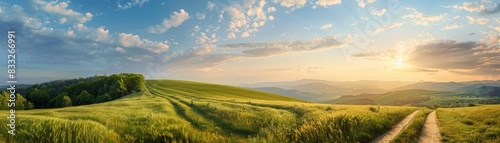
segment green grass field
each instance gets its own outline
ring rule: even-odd
[[[455,108],[441,108],[437,109],[437,114],[440,125],[441,132],[444,142],[463,142],[480,143],[489,142],[496,143],[500,142],[500,105],[484,105],[482,106],[473,107]]]
[[[415,107],[344,105],[335,105],[311,103],[278,95],[235,87],[185,81],[165,80],[147,80],[145,91],[136,93],[114,101],[91,105],[51,109],[41,109],[21,111],[16,111],[16,134],[15,138],[3,131],[2,138],[8,141],[49,143],[60,142],[160,142],[325,142],[329,141],[344,142],[369,142],[385,132],[412,112],[419,109]],[[0,111],[1,114],[8,115],[7,111]],[[2,124],[7,124],[7,120],[2,120]]]

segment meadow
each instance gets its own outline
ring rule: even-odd
[[[500,124],[498,119],[500,119],[500,105],[483,105],[475,107],[453,108],[441,108],[437,109],[437,114],[440,125],[441,132],[444,142],[466,142],[475,143],[496,142],[500,142]]]
[[[344,105],[335,105],[311,103],[278,95],[236,87],[186,81],[166,80],[147,80],[141,92],[137,92],[109,102],[88,105],[49,109],[40,109],[20,111],[16,111],[16,136],[12,137],[6,132],[1,132],[2,140],[9,142],[33,142],[44,143],[67,142],[206,142],[369,142],[390,129],[409,114],[418,109],[417,107],[403,106]],[[7,111],[0,111],[0,114],[8,115]],[[2,124],[7,124],[7,120],[2,120]]]

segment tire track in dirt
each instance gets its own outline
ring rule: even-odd
[[[409,124],[413,118],[420,110],[416,110],[418,111],[415,111],[409,115],[396,125],[389,131],[375,139],[372,143],[389,143],[396,137],[397,137],[402,130],[407,127],[408,123]]]
[[[437,120],[436,111],[434,111],[428,115],[425,122],[424,126],[419,138],[419,142],[422,143],[441,143],[441,137]]]

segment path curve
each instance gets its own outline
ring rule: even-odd
[[[437,120],[436,111],[432,111],[427,117],[422,131],[419,138],[419,142],[422,143],[441,143],[441,137]]]
[[[421,110],[416,110],[418,111],[415,111],[409,115],[396,125],[389,131],[386,133],[380,136],[371,143],[390,143],[402,130],[407,127],[411,120],[415,115],[415,114],[419,112]]]

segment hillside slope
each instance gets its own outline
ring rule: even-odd
[[[172,94],[183,94],[191,96],[197,96],[205,98],[222,99],[220,98],[229,99],[249,99],[270,100],[285,101],[289,101],[304,102],[301,100],[297,99],[276,94],[269,93],[250,89],[231,86],[222,85],[206,83],[188,81],[176,80],[148,80],[148,85],[153,86],[157,89],[153,90],[163,90]]]
[[[450,92],[435,91],[416,89],[412,89],[410,90],[403,90],[390,92],[383,94],[363,94],[352,96],[354,95],[343,96],[337,99],[332,100],[324,102],[325,103],[342,104],[373,105],[419,105],[423,102],[431,99],[431,96],[436,95],[442,95]]]
[[[51,109],[40,109],[21,111],[16,111],[16,135],[12,136],[6,132],[1,133],[0,140],[11,142],[102,142],[114,143],[137,142],[295,142],[325,142],[333,140],[341,142],[368,142],[386,131],[416,109],[415,107],[386,107],[382,106],[376,109],[365,106],[332,105],[313,103],[307,103],[293,98],[236,87],[196,82],[171,80],[148,80],[144,91],[137,92],[109,102],[88,105]],[[0,114],[9,115],[8,111],[0,111]],[[8,120],[2,120],[0,123],[7,124]],[[4,130],[9,130],[8,126],[4,126]]]

